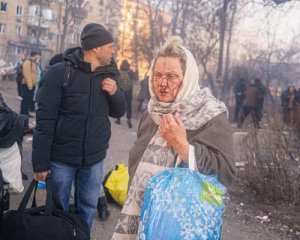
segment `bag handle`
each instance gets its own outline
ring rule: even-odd
[[[45,215],[51,216],[52,214],[52,196],[53,192],[52,177],[51,175],[48,175],[46,179],[46,192],[47,190],[46,196],[45,213]]]
[[[62,210],[63,210],[62,204],[61,204],[57,195],[53,190],[52,176],[48,175],[46,179],[46,192],[47,190],[46,198],[45,211],[45,215],[47,215],[51,216],[53,207],[52,203],[54,202],[54,205],[58,208]],[[32,207],[36,207],[36,193],[37,189],[38,181],[37,181],[33,179],[24,196],[18,208],[18,211],[25,211],[27,205],[29,201],[31,195],[34,189],[33,201],[32,202]]]
[[[194,171],[196,171],[195,162],[195,157],[191,156],[191,154],[189,154],[189,161],[188,159],[189,163],[189,169],[190,169]]]
[[[194,171],[198,171],[196,165],[196,161],[195,150],[194,146],[190,145],[189,148],[188,164],[188,168]],[[179,157],[177,153],[175,156],[175,167],[178,167],[182,161]]]
[[[26,192],[18,208],[18,211],[24,211],[28,203],[30,197],[35,186],[37,187],[38,182],[33,179]]]

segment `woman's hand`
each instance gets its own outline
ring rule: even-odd
[[[179,156],[181,160],[188,160],[189,152],[189,144],[187,140],[187,136],[185,127],[182,121],[181,120],[178,112],[176,112],[174,117],[172,114],[168,114],[164,116],[163,117],[161,123],[159,127],[159,131],[162,137],[167,141],[169,145],[173,147]]]

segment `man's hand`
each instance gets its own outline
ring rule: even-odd
[[[111,96],[115,94],[117,90],[117,86],[116,81],[112,80],[114,79],[109,78],[105,78],[102,82],[102,86],[101,86],[103,91],[105,91]]]
[[[164,116],[163,117],[161,123],[159,127],[159,131],[162,137],[167,141],[169,145],[173,147],[179,156],[181,160],[188,160],[189,152],[189,144],[187,140],[187,136],[185,127],[182,121],[181,120],[178,112],[176,112],[174,117],[172,114],[168,114]]]
[[[49,171],[41,172],[34,172],[33,179],[37,181],[44,181],[44,182],[46,181],[46,177],[51,173],[50,169]]]

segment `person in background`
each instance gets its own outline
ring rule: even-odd
[[[236,103],[234,114],[234,120],[237,124],[239,120],[240,113],[242,109],[244,97],[244,93],[246,89],[246,80],[244,78],[240,78],[236,83],[234,87],[234,91]]]
[[[256,88],[260,91],[261,95],[261,96],[258,101],[258,114],[257,118],[259,122],[262,120],[263,114],[263,110],[265,99],[267,95],[268,91],[267,89],[262,83],[261,79],[257,78],[254,81]]]
[[[260,126],[259,122],[261,121],[262,115],[262,110],[264,99],[264,93],[261,89],[259,85],[257,85],[257,81],[253,81],[246,89],[244,93],[244,97],[242,113],[238,125],[239,128],[241,128],[245,120],[249,114],[251,115],[253,123],[255,128],[260,128]]]
[[[26,59],[23,64],[22,67],[23,78],[21,87],[22,91],[22,97],[23,99],[21,103],[21,109],[20,113],[25,115],[29,115],[29,111],[32,105],[37,80],[38,76],[37,62],[39,58],[39,53],[33,50],[30,54],[30,58]]]
[[[121,89],[124,91],[126,99],[126,111],[127,123],[129,128],[132,128],[132,124],[131,120],[132,114],[132,97],[133,87],[133,83],[135,80],[135,76],[134,72],[130,69],[130,65],[127,60],[123,60],[120,67],[120,76],[119,81]],[[121,124],[121,118],[118,118],[115,123],[117,124]]]
[[[26,54],[24,53],[20,53],[19,56],[19,61],[17,63],[16,68],[15,66],[16,72],[16,80],[17,84],[18,98],[20,100],[22,100],[22,90],[21,83],[23,79],[23,67],[22,67],[24,62],[26,59]]]
[[[30,110],[33,112],[35,112],[35,103],[36,95],[39,85],[40,81],[42,77],[43,71],[41,64],[41,53],[39,53],[38,56],[38,58],[36,62],[37,66],[37,79],[35,91],[34,96],[33,104]]]
[[[292,127],[295,125],[295,109],[300,106],[300,104],[297,100],[297,91],[295,87],[296,86],[289,86],[283,93],[281,96],[282,104],[283,107],[284,121]]]

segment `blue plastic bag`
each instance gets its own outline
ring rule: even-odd
[[[216,240],[221,239],[222,225],[222,220],[225,208],[223,201],[223,196],[226,192],[226,188],[217,180],[216,176],[207,176],[186,168],[173,168],[175,169],[165,170],[151,178],[148,182],[144,197],[144,201],[141,214],[137,239],[140,240],[195,240]]]

